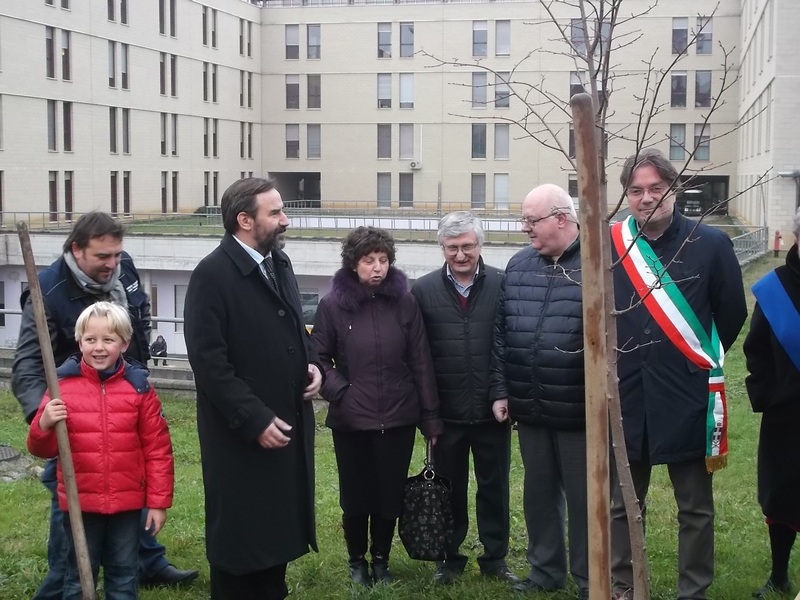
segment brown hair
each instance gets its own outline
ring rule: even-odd
[[[643,166],[649,165],[656,169],[661,179],[673,187],[674,191],[677,191],[679,184],[678,178],[679,178],[678,172],[668,159],[658,150],[654,148],[641,149],[638,153],[627,158],[622,168],[620,176],[620,182],[623,190],[627,190],[633,177],[634,171]]]
[[[119,222],[106,213],[98,211],[91,211],[81,216],[75,223],[72,230],[64,243],[63,250],[66,253],[71,251],[74,242],[80,250],[87,248],[91,239],[98,238],[108,235],[117,240],[122,240],[125,230],[124,226]]]
[[[244,213],[255,219],[257,211],[256,199],[259,194],[270,191],[276,187],[273,179],[253,178],[245,178],[235,182],[226,189],[221,200],[221,211],[224,229],[227,233],[234,234],[239,230],[238,215]]]
[[[354,269],[361,258],[373,252],[386,252],[390,265],[395,263],[395,249],[393,237],[384,229],[371,226],[360,226],[351,232],[342,242],[342,267],[346,269]]]

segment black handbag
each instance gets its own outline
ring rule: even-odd
[[[427,447],[427,454],[424,468],[420,474],[408,478],[405,483],[403,511],[399,520],[399,536],[408,554],[412,559],[432,561],[444,560],[445,550],[452,538],[454,526],[452,503],[452,485],[449,479],[435,473],[432,458],[432,445],[429,440]]]

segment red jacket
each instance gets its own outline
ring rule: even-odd
[[[161,403],[147,380],[147,371],[132,363],[123,361],[117,372],[101,383],[97,371],[83,362],[79,356],[72,356],[58,369],[61,396],[68,409],[67,425],[82,512],[109,514],[145,508],[169,508],[172,503],[174,477],[172,448],[167,423],[161,412]],[[30,427],[27,443],[29,452],[44,459],[58,456],[55,428],[43,432],[39,425],[41,415],[50,398],[46,393]],[[60,462],[58,468],[58,495],[60,509],[68,510]]]

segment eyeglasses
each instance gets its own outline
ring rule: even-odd
[[[633,187],[627,189],[626,194],[629,198],[640,199],[644,196],[646,190],[652,198],[661,198],[668,190],[670,186],[664,185],[656,185],[648,188],[643,188]]]
[[[523,225],[527,224],[530,228],[534,228],[538,223],[549,218],[563,214],[559,211],[555,211],[543,217],[536,218],[524,216],[519,219],[519,222],[523,224]]]
[[[473,252],[478,248],[479,244],[475,243],[470,243],[459,246],[453,245],[444,246],[444,250],[446,254],[451,255],[457,255],[460,251],[464,254],[469,254]]]

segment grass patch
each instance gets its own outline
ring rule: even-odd
[[[464,576],[446,589],[432,585],[433,565],[410,560],[396,537],[391,562],[396,584],[371,590],[352,590],[348,583],[345,548],[341,533],[337,478],[330,431],[319,425],[316,440],[317,487],[316,500],[320,553],[308,555],[289,565],[288,580],[294,598],[320,600],[333,598],[486,600],[518,597],[504,584],[486,581],[480,576],[474,559],[482,551],[473,522],[463,548],[473,558]],[[744,333],[726,359],[730,415],[730,466],[715,476],[716,504],[716,579],[708,597],[717,600],[743,600],[764,583],[769,570],[769,550],[766,531],[756,497],[756,454],[759,417],[751,413],[744,386],[745,369],[741,346]],[[195,599],[208,596],[208,567],[205,557],[203,522],[203,491],[193,401],[164,397],[164,407],[170,423],[176,459],[176,483],[175,506],[169,512],[168,523],[159,538],[168,550],[168,558],[181,568],[195,568],[201,571],[200,579],[186,589],[141,590],[142,600]],[[3,600],[30,599],[47,571],[46,548],[49,498],[45,489],[34,478],[0,484],[0,596]],[[677,538],[676,510],[665,467],[656,467],[653,474],[648,515],[648,542],[654,600],[674,599],[676,594]],[[509,566],[522,577],[529,569],[525,561],[526,536],[522,507],[522,466],[514,434],[511,473],[511,532]],[[0,442],[24,451],[26,430],[18,404],[9,392],[0,393]],[[745,270],[745,284],[748,289],[761,275],[783,261],[765,257]],[[572,585],[567,590],[551,594],[527,595],[534,599],[565,600],[574,598],[577,591]],[[424,450],[419,439],[412,463],[412,471],[419,471]],[[800,580],[800,562],[796,560],[790,573],[795,581]],[[269,518],[262,514],[252,518]]]

